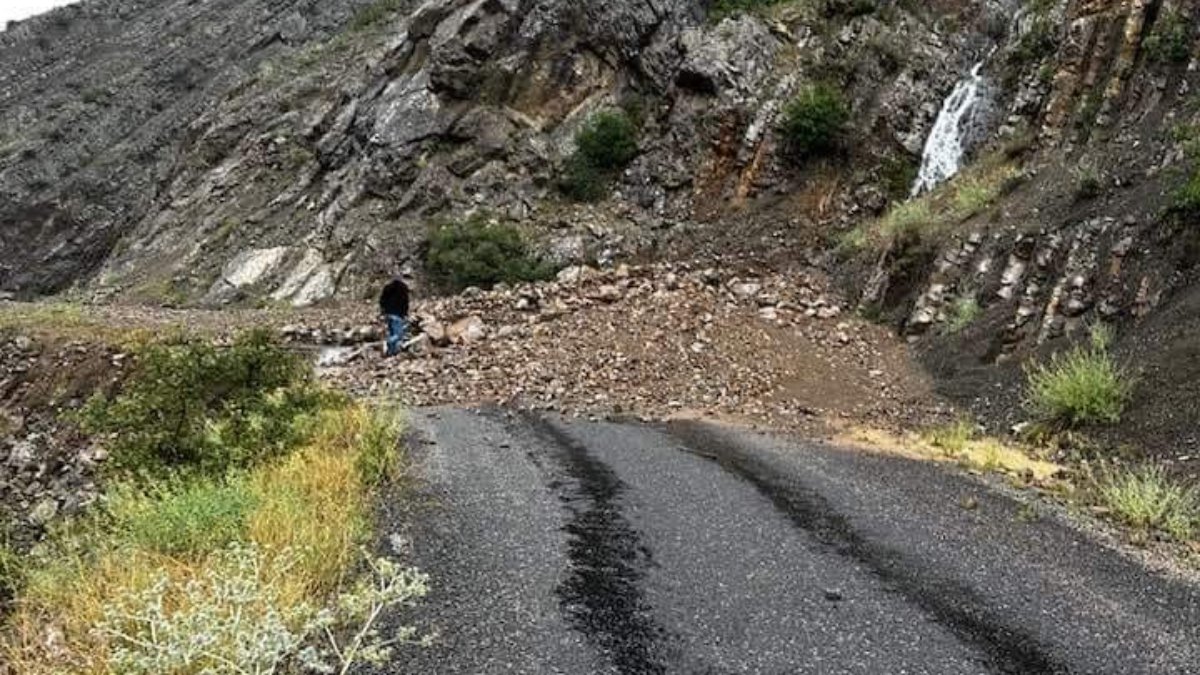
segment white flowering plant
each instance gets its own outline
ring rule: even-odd
[[[129,675],[270,675],[300,669],[311,672],[343,674],[359,663],[381,664],[390,658],[395,645],[423,643],[412,626],[401,627],[391,636],[384,636],[378,624],[387,609],[411,606],[428,592],[428,575],[385,558],[368,558],[370,572],[330,607],[322,608],[289,599],[285,577],[297,558],[290,552],[269,557],[252,545],[234,544],[216,553],[198,576],[182,582],[163,573],[142,591],[109,604],[95,632],[110,644],[110,668]]]

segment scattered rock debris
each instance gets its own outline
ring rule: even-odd
[[[323,369],[323,377],[358,395],[398,397],[415,406],[488,401],[585,414],[626,414],[654,419],[699,414],[755,422],[783,429],[811,428],[821,419],[851,418],[896,425],[941,412],[924,377],[910,366],[905,346],[885,329],[848,316],[842,300],[826,290],[824,278],[812,271],[770,273],[748,278],[683,264],[659,264],[601,270],[585,267],[565,268],[555,281],[502,287],[416,303],[413,320],[427,338],[415,341],[411,355],[385,361],[375,354]],[[288,330],[289,338],[301,334],[327,341],[331,335],[354,333],[354,329],[315,326],[302,331]]]

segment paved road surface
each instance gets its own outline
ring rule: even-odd
[[[434,575],[434,593],[412,619],[442,635],[434,647],[400,653],[388,673],[734,674],[1200,673],[1200,595],[1196,588],[1149,572],[1049,517],[1030,520],[1019,505],[980,484],[935,465],[691,423],[663,427],[573,421],[494,409],[479,411],[440,409],[415,413],[416,458],[423,482],[411,530],[417,564]]]

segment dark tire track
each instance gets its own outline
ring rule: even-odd
[[[553,484],[572,516],[565,528],[570,569],[567,577],[557,590],[562,609],[570,623],[603,651],[620,673],[631,675],[660,675],[667,672],[667,633],[655,622],[639,585],[653,562],[650,551],[642,542],[639,534],[621,514],[620,499],[626,487],[611,469],[588,453],[587,448],[549,421],[530,413],[522,413],[521,418],[533,432],[557,450],[557,459],[570,480]]]
[[[908,562],[901,554],[885,546],[873,543],[860,535],[846,517],[836,512],[824,497],[795,480],[780,475],[764,461],[752,456],[741,448],[709,432],[701,423],[681,422],[666,425],[666,432],[684,443],[686,450],[710,460],[754,486],[798,527],[808,532],[839,555],[858,561],[965,642],[974,645],[990,658],[990,668],[1007,675],[1055,675],[1072,673],[1071,669],[1051,656],[1048,649],[1031,634],[1002,620],[990,612],[980,597],[969,587]]]

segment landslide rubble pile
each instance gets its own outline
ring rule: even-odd
[[[421,331],[404,357],[382,360],[376,345],[343,348],[323,357],[326,378],[359,395],[398,397],[412,405],[461,404],[465,402],[497,402],[582,413],[638,415],[653,418],[687,414],[708,414],[798,428],[822,418],[844,417],[888,423],[942,412],[931,396],[927,382],[910,368],[904,346],[884,329],[847,315],[841,300],[822,291],[825,280],[811,270],[742,276],[677,263],[601,270],[579,266],[564,269],[555,281],[482,291],[472,288],[458,296],[418,302],[413,316]],[[366,325],[356,328],[286,326],[283,331],[294,339],[344,343],[379,337]]]

